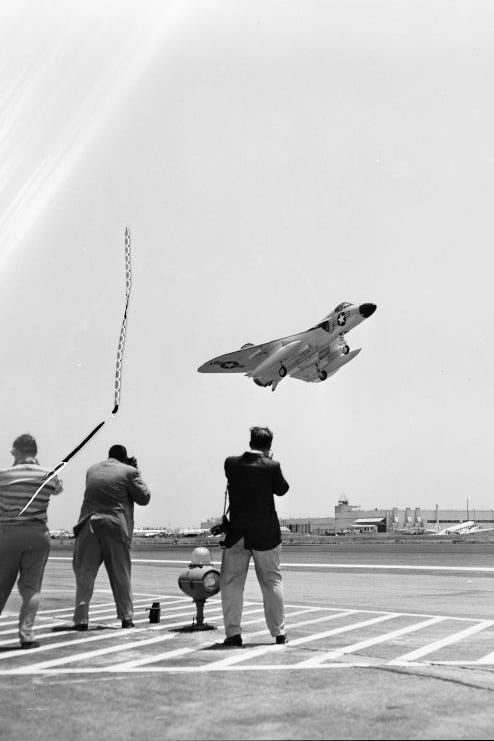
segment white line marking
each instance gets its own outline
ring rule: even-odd
[[[482,665],[486,664],[490,664],[494,663],[494,652],[490,652],[490,653],[482,657],[474,663]]]
[[[108,671],[117,672],[122,672],[133,671],[135,668],[171,658],[174,658],[200,650],[209,644],[206,643],[196,647],[185,647],[178,649],[165,652],[137,660],[114,665],[108,668]]]
[[[126,651],[136,647],[140,647],[145,645],[167,640],[178,635],[165,633],[151,638],[128,643],[119,643],[118,645],[81,653],[73,653],[68,656],[22,666],[11,670],[13,674],[28,674],[39,670],[79,661],[121,651]],[[30,650],[29,656],[41,651],[61,647],[65,648],[74,644],[87,643],[110,637],[118,637],[114,634],[106,635],[61,642],[57,644],[51,644]],[[177,627],[181,627],[183,623],[172,623],[161,626],[153,626],[153,632],[166,630]],[[251,614],[265,611],[262,606],[244,613]],[[4,656],[19,656],[19,651],[0,654],[0,659]],[[132,635],[148,630],[148,628],[132,630]],[[184,649],[180,652],[196,651],[196,647]],[[265,618],[263,617],[247,622],[259,622]],[[113,669],[105,667],[105,672]],[[25,657],[26,653],[20,655]]]
[[[90,608],[90,622],[96,618],[101,616],[106,617],[108,613],[115,613],[116,608],[114,602],[109,603],[96,604]],[[58,609],[53,612],[59,613],[55,616],[55,622],[42,624],[42,629],[59,626],[60,624],[59,620],[64,617],[63,612],[67,613],[67,619],[70,619],[75,607]],[[1,623],[1,627],[14,624],[17,627],[4,631],[0,631],[0,636],[8,635],[13,633],[17,634],[18,620]],[[134,607],[140,608],[147,604],[147,600],[141,598],[134,601]],[[177,600],[174,602],[168,602],[165,609],[171,604],[179,603],[183,606],[184,602],[190,601],[192,604],[192,600]],[[182,609],[180,607],[172,609]]]
[[[457,566],[421,565],[377,564],[335,563],[299,563],[285,562],[281,564],[282,569],[286,567],[293,568],[351,569],[382,570],[436,571],[457,572],[471,572],[494,573],[494,567],[485,567],[479,566],[475,567]],[[190,561],[186,560],[162,559],[132,559],[132,563],[173,564],[189,565]],[[73,559],[65,557],[50,557],[50,560],[55,560],[64,561]],[[216,561],[211,561],[211,565],[216,566],[220,566],[222,562]],[[250,568],[254,568],[254,564],[250,562]]]
[[[436,617],[416,624],[399,629],[377,636],[340,648],[324,653],[301,662],[296,665],[298,667],[307,667],[316,666],[330,660],[341,658],[343,655],[361,650],[377,644],[392,640],[396,638],[428,627],[443,621],[446,618]]]
[[[96,635],[92,635],[77,633],[84,636],[73,640],[67,640],[48,643],[29,650],[29,656],[56,648],[63,648],[84,643],[88,643],[120,637],[121,631],[110,631],[101,631]],[[152,626],[144,619],[140,621],[135,621],[136,624],[146,622],[146,627],[140,628],[132,629],[132,634],[139,633],[149,630],[158,631],[176,627],[180,627],[183,623],[162,623]],[[6,651],[0,654],[0,661],[13,657],[19,658],[26,657],[27,654],[18,650]],[[184,613],[172,616],[175,618],[182,616],[191,618],[194,615],[189,612]],[[65,635],[64,631],[56,634],[51,633],[47,634],[49,637]],[[218,614],[212,617],[220,617],[220,607],[215,609]],[[78,654],[74,654],[72,659],[76,660]],[[73,630],[66,633],[74,634]],[[261,607],[256,611],[261,611]],[[119,644],[123,648],[123,644]]]
[[[412,661],[434,652],[448,645],[459,642],[463,639],[494,625],[494,620],[484,620],[470,627],[439,640],[433,642],[413,651],[407,653],[390,662],[391,665],[396,665]]]
[[[62,641],[45,644],[28,652],[30,657],[40,652],[51,650],[55,648],[63,648],[84,643],[90,643],[101,640],[121,637],[122,633],[119,630],[102,633],[94,636],[85,636],[71,641]],[[155,631],[161,631],[183,626],[183,622],[178,623],[165,623],[133,629],[132,635],[150,630]],[[19,659],[28,655],[18,650],[14,650],[9,652],[0,653],[0,660],[14,657]],[[259,607],[244,612],[245,616],[265,611],[263,607]],[[192,618],[196,614],[191,612],[185,612],[169,616],[175,618],[182,616]],[[73,631],[63,631],[56,633],[57,636],[70,634],[73,635]],[[212,615],[213,618],[221,617],[220,608],[216,607],[216,614]],[[246,625],[253,622],[259,622],[265,618],[263,617],[254,620],[246,621]],[[54,633],[49,633],[38,637],[53,637]],[[78,653],[72,654],[72,660],[76,661],[78,657]],[[121,650],[125,649],[128,644],[119,644]],[[144,620],[135,620],[136,624],[148,621]],[[310,611],[311,607],[304,611],[306,612]]]
[[[365,627],[399,617],[398,613],[391,613],[387,615],[383,615],[367,620],[314,634],[291,640],[289,645],[294,646],[300,645],[322,639],[330,636],[339,634]],[[238,664],[265,654],[274,650],[277,651],[284,650],[275,644],[240,652],[236,655],[213,663],[205,667],[198,667],[198,671],[216,667],[221,668]],[[335,617],[340,616],[330,616],[328,619]]]
[[[68,668],[37,670],[31,673],[48,676],[69,675],[83,675],[107,673],[113,673],[110,668],[86,667],[84,668]],[[177,666],[162,666],[138,667],[132,670],[132,673],[197,673],[199,669],[195,666],[187,666],[179,665]],[[293,669],[294,665],[248,665],[250,666],[214,667],[211,671],[264,671],[268,670],[280,671]],[[314,668],[324,669],[324,670],[337,668],[348,669],[356,667],[371,667],[383,665],[382,664],[358,662],[359,663],[329,664]],[[0,676],[5,676],[17,674],[17,670],[1,670]],[[430,666],[430,664],[423,664],[423,666]],[[204,671],[208,671],[207,666]]]
[[[190,597],[174,595],[162,595],[142,593],[134,593],[134,595],[142,594],[143,598],[134,600],[134,605],[138,603],[146,603],[145,597],[155,600],[167,600],[175,602],[173,603],[192,601]],[[74,610],[74,604],[73,606],[64,608],[60,607],[44,610],[38,610],[37,615],[37,619],[46,615],[61,614],[65,613],[72,614]],[[105,607],[115,607],[115,601],[103,603],[94,602],[90,607],[90,618],[93,614],[93,611]],[[2,627],[11,624],[18,625],[18,616],[14,619],[10,620],[2,620],[0,617],[0,623]],[[94,590],[100,592],[107,592],[107,590]],[[66,593],[70,590],[60,590]],[[14,616],[9,614],[9,618]],[[170,604],[171,602],[166,603]]]
[[[69,627],[66,630],[58,629],[54,631],[53,628],[62,628],[62,624],[54,623],[55,624],[43,625],[43,628],[50,628],[50,631],[45,633],[36,633],[36,640],[48,638],[58,638],[69,635],[83,635]],[[106,630],[105,636],[108,638],[115,637],[120,631],[120,620],[115,622],[105,623],[99,622],[99,630]],[[183,616],[191,619],[195,616],[195,612],[182,612],[175,615],[164,616],[163,620]],[[1,647],[17,644],[19,641],[18,637],[1,642]],[[134,625],[140,625],[149,621],[145,618],[139,619],[133,618]],[[42,647],[45,650],[55,644],[47,644]],[[94,630],[90,630],[89,635],[86,640],[94,634]],[[0,653],[0,662],[6,654]],[[155,625],[149,624],[150,629],[156,629]],[[41,649],[31,649],[30,655],[36,650]],[[215,615],[212,617],[219,617],[219,615]]]
[[[32,665],[23,666],[14,670],[15,674],[28,674],[39,670],[84,660],[101,656],[111,653],[128,650],[141,646],[159,642],[164,642],[175,638],[177,634],[164,634],[147,639],[126,643],[86,652],[49,660]]]
[[[193,647],[186,647],[153,655],[111,666],[111,671],[128,671],[138,666],[142,666],[159,661],[184,655],[211,647],[216,643],[208,641]],[[299,614],[306,614],[313,611],[318,611],[317,608],[307,608],[289,614],[285,617],[291,618]],[[257,636],[267,634],[269,631],[265,629],[251,633],[246,636],[247,639]],[[265,618],[263,617],[256,619],[247,621],[243,621],[244,626],[260,622]],[[340,615],[334,616],[327,616],[318,620],[327,620],[344,615],[349,614],[345,612]],[[305,621],[294,625],[302,625],[313,621]]]

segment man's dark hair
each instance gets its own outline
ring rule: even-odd
[[[127,463],[127,451],[125,446],[119,444],[115,444],[110,447],[108,454],[109,458],[113,458],[123,463]]]
[[[36,456],[38,450],[36,441],[32,435],[27,433],[19,436],[14,440],[13,444],[13,448],[23,454],[26,455]]]
[[[265,427],[251,427],[250,430],[250,444],[251,448],[262,450],[269,450],[271,447],[273,436],[273,434],[269,428]]]

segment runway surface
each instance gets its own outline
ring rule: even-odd
[[[100,571],[90,613],[90,630],[83,634],[63,629],[70,627],[74,589],[70,552],[53,551],[47,569],[36,629],[41,648],[19,651],[17,629],[18,596],[13,594],[0,620],[0,687],[14,687],[14,702],[7,713],[6,739],[28,734],[35,738],[59,738],[69,730],[72,738],[171,738],[493,738],[494,727],[490,705],[494,684],[494,561],[488,553],[431,553],[336,553],[308,548],[285,549],[283,566],[289,645],[277,647],[266,629],[261,597],[254,573],[250,573],[246,584],[243,622],[244,642],[242,649],[224,649],[219,595],[207,601],[204,619],[217,630],[183,634],[179,629],[191,624],[195,613],[194,602],[179,591],[176,580],[188,561],[193,547],[183,551],[133,552],[133,577],[136,629],[121,631],[105,571]],[[161,623],[150,625],[147,610],[157,599],[161,604]],[[27,693],[37,697],[36,714],[24,713],[21,699]],[[220,550],[211,550],[214,563],[220,560]],[[70,686],[78,689],[59,704]]]

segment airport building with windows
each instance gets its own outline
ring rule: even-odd
[[[419,507],[362,509],[359,505],[351,505],[346,497],[342,497],[335,506],[334,517],[327,517],[285,518],[280,520],[281,525],[287,527],[292,533],[319,535],[349,532],[374,532],[378,533],[404,531],[414,532],[443,530],[449,527],[472,519],[478,525],[486,528],[494,526],[494,509],[484,510],[466,509],[462,510],[440,509],[437,505],[432,509],[423,509]]]
[[[306,535],[329,535],[353,532],[359,533],[414,532],[421,532],[443,530],[451,526],[470,520],[485,528],[494,527],[494,509],[484,510],[467,509],[461,510],[441,509],[436,505],[434,509],[422,509],[418,507],[361,509],[359,505],[351,505],[346,497],[342,497],[334,507],[334,517],[318,517],[280,518],[280,526],[295,534]],[[209,528],[219,518],[212,518],[202,523],[200,527]]]

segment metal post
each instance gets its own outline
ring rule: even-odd
[[[197,600],[196,603],[197,612],[196,619],[196,625],[199,626],[203,626],[204,622],[204,608],[205,600]]]

